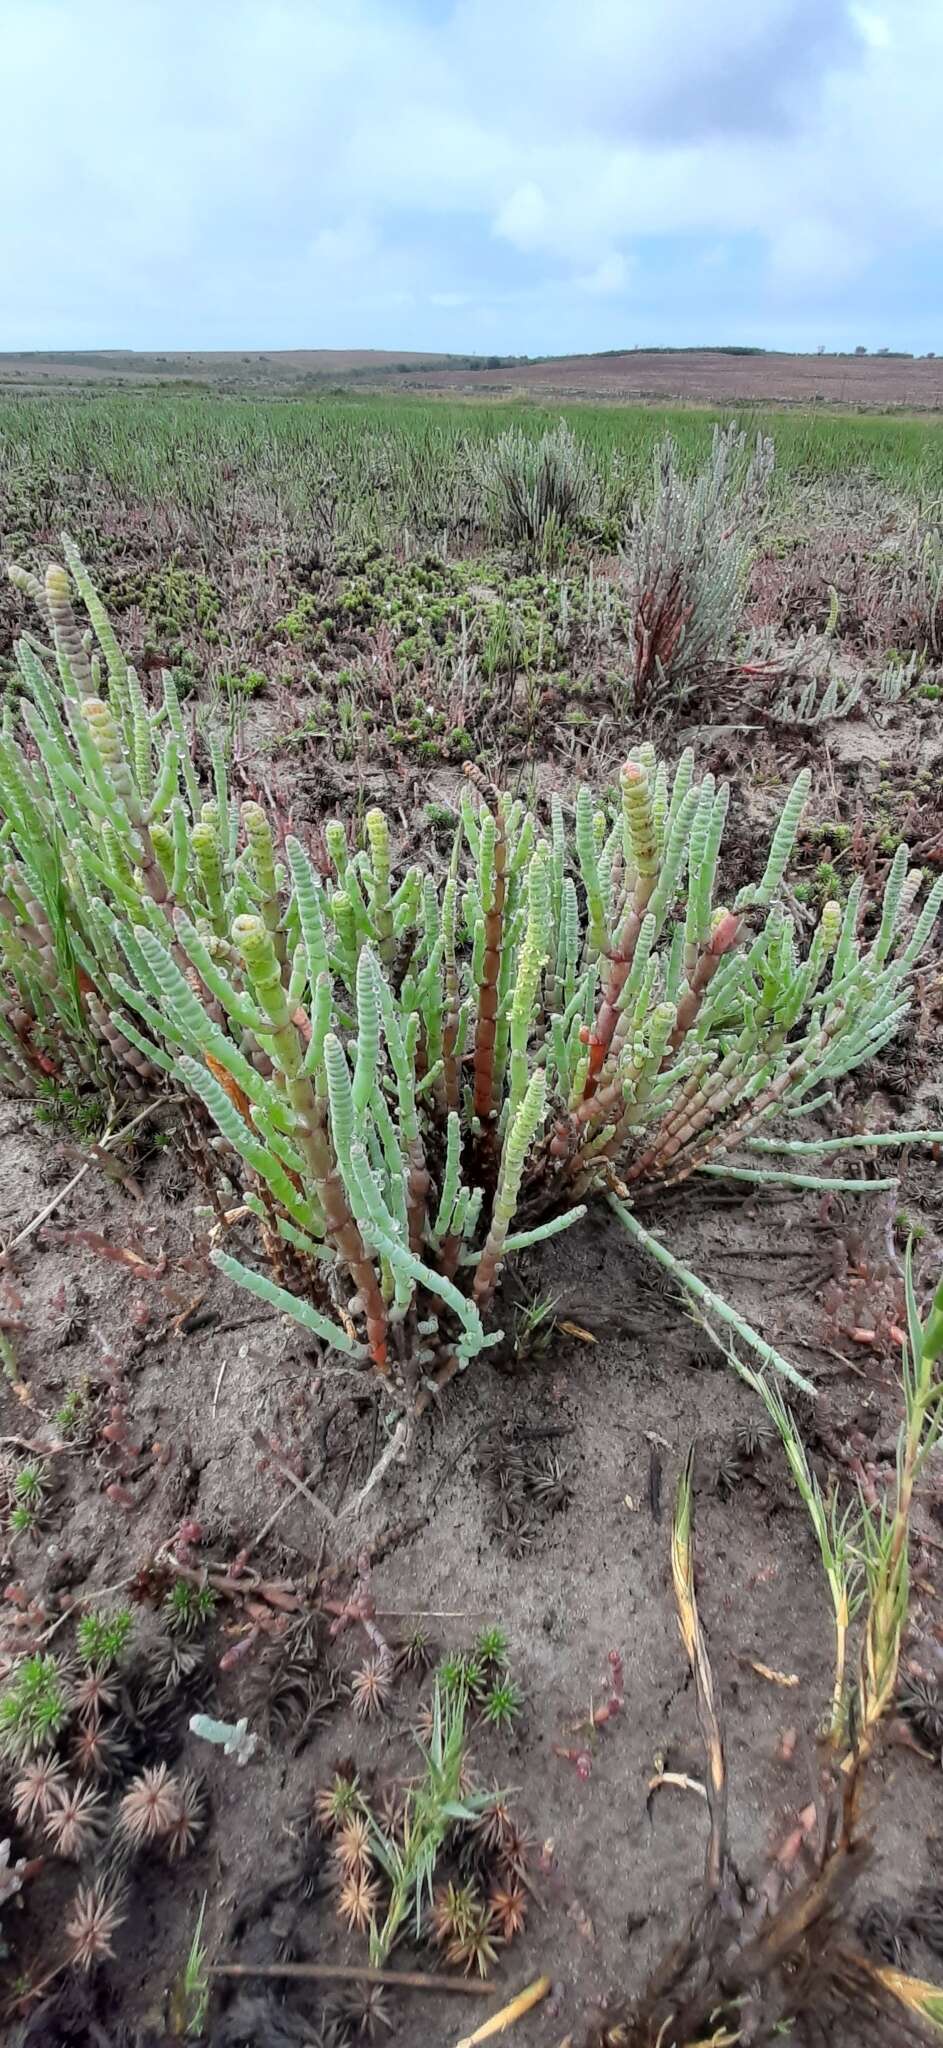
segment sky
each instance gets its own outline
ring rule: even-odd
[[[943,352],[943,151],[938,140],[943,54],[942,0],[133,0],[0,0],[0,190],[0,349],[378,348],[536,355],[634,346],[742,343],[791,349],[889,347]]]

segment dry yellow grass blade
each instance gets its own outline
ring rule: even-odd
[[[686,2044],[686,2048],[736,2048],[743,2038],[739,2031],[735,2034],[728,2031],[722,2031],[707,2037],[702,2037],[699,2041]]]
[[[869,1973],[899,2002],[935,2027],[943,2036],[943,1989],[925,1980],[918,1979],[889,1966],[869,1967]]]
[[[529,2012],[547,1996],[551,1988],[551,1977],[543,1976],[533,1982],[471,2034],[464,2037],[456,2044],[456,2048],[476,2048],[478,2044],[504,2032]]]
[[[679,1480],[676,1507],[671,1536],[671,1563],[675,1597],[682,1640],[690,1663],[694,1666],[699,1628],[694,1588],[692,1532],[692,1458],[690,1453]]]
[[[725,2029],[721,2029],[707,2037],[700,2036],[698,2040],[685,2043],[683,2048],[736,2048],[743,2038],[740,2032],[732,2033]]]
[[[759,1660],[748,1659],[748,1666],[759,1676],[769,1683],[784,1689],[795,1689],[799,1688],[800,1680],[796,1674],[782,1672],[771,1667]]]
[[[679,1478],[671,1544],[672,1574],[681,1635],[695,1682],[698,1718],[708,1762],[708,1799],[711,1821],[711,1832],[706,1865],[706,1882],[715,1891],[719,1888],[727,1852],[726,1808],[727,1804],[725,1757],[720,1717],[710,1662],[700,1625],[694,1585],[693,1516],[693,1472],[694,1452],[692,1447]]]

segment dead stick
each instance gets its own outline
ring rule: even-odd
[[[484,1985],[472,1983],[465,1979],[421,1972],[399,1972],[365,1966],[346,1966],[310,1963],[290,1963],[267,1965],[232,1963],[210,1966],[209,1974],[222,1977],[326,1981],[357,1981],[405,1989],[456,1994],[480,1998],[494,1997],[500,1988],[497,1984]]]
[[[293,1503],[296,1496],[290,1493],[280,1501],[271,1515],[246,1549],[244,1554],[247,1559],[259,1546],[280,1518]],[[322,1475],[324,1468],[323,1463],[311,1471],[303,1485],[308,1486]]]
[[[383,1452],[374,1465],[367,1479],[352,1500],[339,1509],[338,1520],[358,1514],[368,1497],[383,1477],[389,1466],[406,1446],[409,1440],[409,1422],[404,1419],[399,1422]]]
[[[492,2016],[472,2033],[457,2044],[455,2048],[475,2048],[475,2045],[506,2031],[547,1997],[551,1989],[551,1977],[543,1976],[530,1984],[497,2013]]]
[[[296,1475],[287,1462],[273,1447],[259,1428],[248,1433],[253,1444],[270,1460],[299,1496],[303,1497],[321,1519],[330,1535],[337,1536],[337,1520],[334,1514],[310,1489],[309,1483]]]

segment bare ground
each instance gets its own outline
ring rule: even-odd
[[[371,1578],[381,1627],[394,1637],[422,1618],[441,1646],[466,1647],[486,1622],[506,1625],[527,1707],[510,1743],[479,1730],[471,1741],[476,1767],[508,1785],[533,1841],[531,1920],[499,1971],[510,1989],[545,1970],[554,1978],[554,2005],[521,2027],[520,2041],[553,2048],[609,1995],[638,1985],[694,1904],[706,1822],[697,1793],[648,1787],[659,1768],[702,1776],[693,1700],[669,1594],[668,1529],[678,1465],[690,1441],[699,1439],[699,1599],[726,1708],[733,1850],[744,1875],[759,1868],[811,1793],[815,1731],[827,1700],[830,1629],[813,1540],[773,1451],[745,1459],[727,1491],[716,1476],[755,1417],[755,1402],[638,1261],[616,1222],[603,1211],[527,1274],[577,1329],[527,1368],[482,1371],[453,1387],[411,1462],[349,1533],[354,1551],[419,1516],[422,1525],[378,1560]],[[115,1459],[100,1442],[91,1456],[54,1459],[58,1488],[36,1549],[17,1548],[15,1582],[48,1606],[136,1579],[144,1620],[159,1577],[147,1569],[185,1517],[200,1524],[199,1559],[231,1560],[269,1518],[285,1479],[256,1443],[258,1432],[321,1499],[340,1505],[370,1465],[374,1409],[351,1406],[324,1431],[337,1391],[283,1324],[242,1322],[248,1311],[214,1284],[185,1335],[168,1330],[168,1286],[193,1298],[192,1282],[173,1263],[191,1251],[191,1233],[175,1199],[177,1167],[167,1159],[148,1169],[142,1202],[89,1177],[56,1215],[56,1230],[91,1228],[170,1272],[149,1284],[47,1231],[11,1263],[29,1337],[20,1357],[28,1395],[6,1403],[6,1429],[33,1439],[70,1387],[88,1386],[104,1406],[122,1403],[141,1449],[111,1501]],[[168,1988],[181,1966],[204,1891],[210,1953],[276,1960],[286,1928],[263,1895],[298,1866],[298,1816],[341,1759],[352,1758],[367,1784],[412,1773],[418,1681],[405,1677],[375,1732],[341,1705],[300,1754],[272,1739],[242,1773],[187,1734],[183,1700],[171,1746],[209,1777],[211,1827],[170,1885],[158,1857],[138,1868],[130,1927],[99,2010],[150,2039],[166,2038]],[[671,1242],[817,1379],[827,1442],[879,1469],[892,1453],[896,1399],[891,1352],[822,1356],[828,1278],[859,1257],[886,1273],[890,1221],[881,1197],[824,1216],[814,1197],[714,1201],[679,1205]],[[903,1899],[932,1876],[943,1810],[938,1771],[905,1749],[889,1747],[874,1786],[876,1854],[867,1889]],[[501,1530],[495,1475],[510,1430],[520,1443],[550,1441],[566,1467],[570,1503],[538,1518],[522,1552]],[[317,1605],[323,1527],[304,1498],[293,1498],[251,1566]],[[17,1109],[3,1111],[5,1235],[32,1215],[51,1154]],[[14,1945],[17,1965],[35,1971],[56,1958],[65,1886],[55,1865],[33,1887]],[[251,1670],[218,1676],[218,1659],[246,1629],[252,1597],[223,1600],[209,1638],[213,1708],[229,1720],[252,1708]],[[355,1958],[363,1949],[341,1939],[327,1897],[290,1908],[291,1953],[314,1959]],[[396,2040],[448,2044],[468,2022],[449,2001],[414,1997],[394,2008]],[[929,1549],[918,1564],[914,1654],[937,1668],[939,1614]],[[625,1659],[625,1711],[594,1738],[584,1727],[591,1704],[606,1699],[611,1651]],[[348,1673],[367,1646],[346,1636],[323,1651],[326,1666]],[[927,1167],[905,1172],[902,1199],[920,1214]],[[318,1996],[291,1988],[290,2009],[314,2017]],[[591,1753],[586,1781],[559,1749]],[[406,1946],[395,1965],[431,1964]],[[850,1238],[861,1209],[869,1248]],[[82,1334],[63,1341],[75,1305]]]

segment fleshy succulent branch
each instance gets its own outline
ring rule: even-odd
[[[759,882],[723,903],[721,846],[729,793],[684,753],[672,778],[646,742],[625,761],[614,805],[581,789],[572,816],[556,797],[547,822],[472,775],[451,857],[441,876],[412,867],[398,877],[390,824],[378,807],[366,814],[361,844],[340,819],[324,826],[331,876],[317,872],[299,840],[277,834],[261,805],[232,800],[222,740],[210,737],[211,785],[201,786],[185,715],[168,674],[153,704],[126,659],[72,542],[65,543],[69,572],[53,566],[43,587],[17,574],[17,590],[37,603],[51,646],[24,640],[17,651],[23,692],[0,728],[0,1079],[27,1092],[41,1074],[106,1076],[112,1090],[180,1088],[207,1124],[219,1169],[259,1228],[272,1279],[222,1249],[218,1265],[353,1360],[371,1361],[392,1388],[420,1400],[488,1343],[481,1317],[494,1298],[505,1257],[576,1221],[591,1190],[616,1187],[624,1221],[636,1197],[776,1142],[761,1135],[777,1110],[799,1113],[893,1037],[907,1009],[910,980],[943,901],[943,877],[925,894],[903,848],[893,862],[872,942],[859,941],[862,887],[853,885],[846,908],[827,902],[807,944],[780,896],[809,785],[804,772],[787,795]],[[99,651],[90,658],[75,612],[77,589]],[[674,1256],[637,1225],[637,1242],[668,1265]]]

